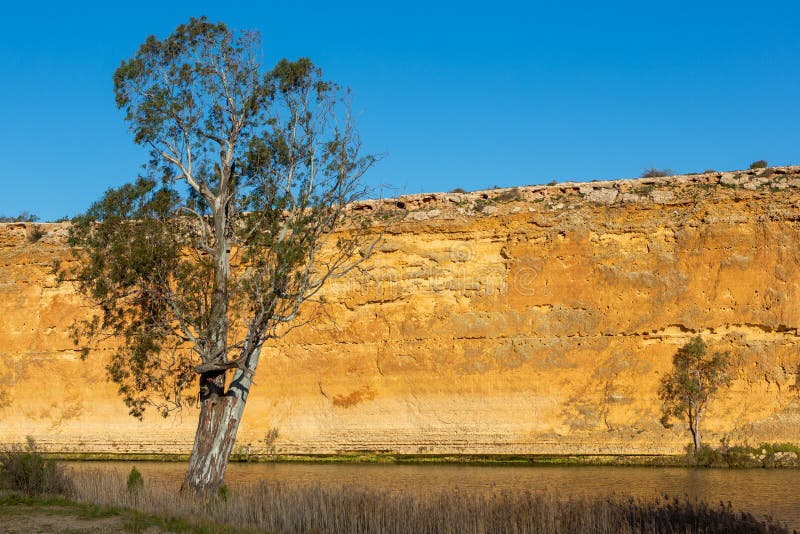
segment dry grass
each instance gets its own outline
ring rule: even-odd
[[[126,507],[150,514],[278,532],[360,533],[379,532],[448,533],[494,532],[501,533],[596,533],[664,533],[681,532],[704,533],[729,533],[788,532],[777,524],[760,521],[748,514],[735,512],[728,506],[713,507],[683,498],[634,499],[611,496],[603,499],[568,498],[560,499],[551,494],[503,492],[489,495],[451,491],[431,497],[347,487],[293,486],[277,483],[264,483],[238,488],[210,499],[183,497],[172,487],[144,482],[144,487],[134,492],[127,491],[125,474],[88,471],[74,474],[74,499],[87,503]]]

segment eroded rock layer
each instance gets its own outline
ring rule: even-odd
[[[670,369],[673,352],[695,334],[702,334],[712,350],[730,350],[735,363],[735,381],[714,400],[705,419],[705,440],[713,445],[726,435],[732,443],[800,442],[800,337],[800,253],[800,168],[784,168],[643,180],[562,184],[460,194],[414,195],[391,201],[407,213],[405,221],[392,226],[365,271],[331,284],[325,292],[326,314],[266,348],[241,428],[239,444],[252,452],[323,453],[360,450],[408,453],[678,453],[689,440],[683,424],[667,429],[660,424],[659,378]],[[141,422],[129,417],[112,384],[106,383],[102,351],[82,361],[68,337],[69,324],[91,312],[69,284],[57,285],[50,272],[53,261],[64,256],[65,224],[0,224],[0,442],[20,441],[29,435],[51,450],[91,452],[187,452],[191,445],[197,413],[192,409],[166,420],[152,413]]]

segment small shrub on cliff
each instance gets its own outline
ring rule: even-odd
[[[675,173],[670,169],[664,169],[650,168],[644,170],[640,178],[651,178],[672,176]]]
[[[39,225],[34,224],[30,228],[27,235],[27,238],[30,243],[35,243],[39,241],[43,236],[44,238],[45,233]]]
[[[765,160],[759,160],[752,162],[749,167],[751,169],[763,169],[768,167],[767,161]]]
[[[20,491],[29,496],[36,496],[48,494],[70,494],[72,487],[72,481],[65,467],[54,460],[45,458],[37,450],[33,439],[29,438],[25,447],[14,445],[0,452],[0,465],[2,469],[0,476],[5,485],[11,489]]]

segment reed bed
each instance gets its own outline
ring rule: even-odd
[[[176,487],[148,482],[134,490],[128,489],[125,474],[85,471],[73,474],[73,498],[81,502],[126,507],[163,517],[230,525],[274,532],[307,533],[598,533],[775,533],[789,532],[783,526],[768,520],[760,520],[748,513],[736,512],[728,505],[712,506],[685,498],[662,497],[646,500],[611,495],[605,498],[560,498],[554,494],[527,492],[518,493],[502,492],[483,494],[455,490],[425,496],[352,487],[295,486],[282,483],[262,483],[239,487],[211,498],[201,499],[179,494]]]

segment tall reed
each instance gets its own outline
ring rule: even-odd
[[[262,483],[234,488],[222,498],[199,499],[180,495],[173,486],[148,482],[137,492],[126,491],[126,476],[118,473],[84,471],[74,474],[74,499],[84,502],[128,507],[167,518],[172,517],[280,532],[369,533],[381,532],[414,533],[653,533],[682,532],[703,533],[780,533],[789,531],[772,521],[762,521],[747,513],[735,513],[729,505],[712,506],[685,498],[660,497],[648,500],[611,496],[604,498],[560,498],[550,493],[506,492],[484,494],[454,490],[430,496],[382,491],[353,487],[294,486],[283,483]]]

